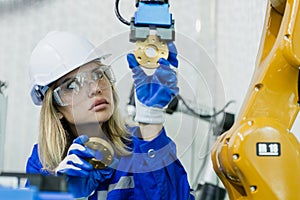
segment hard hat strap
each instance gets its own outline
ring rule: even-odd
[[[44,98],[46,91],[50,88],[47,86],[42,86],[36,85],[35,88],[35,94],[38,100],[39,99],[42,101]]]

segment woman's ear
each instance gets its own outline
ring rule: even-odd
[[[58,114],[58,117],[60,120],[64,117],[62,113],[60,112],[56,113]]]

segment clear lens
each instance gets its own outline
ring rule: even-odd
[[[65,82],[55,89],[53,94],[55,100],[57,104],[61,106],[65,106],[78,103],[82,100],[87,97],[88,93],[92,91],[91,84],[95,85],[93,88],[103,90],[108,88],[115,82],[115,78],[110,66],[100,66],[88,71],[79,72],[75,76],[70,78]]]

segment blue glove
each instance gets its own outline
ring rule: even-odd
[[[94,169],[92,165],[84,159],[95,157],[95,152],[83,145],[88,141],[88,136],[84,135],[81,135],[74,140],[68,151],[68,154],[55,170],[56,175],[67,174],[66,180],[68,184],[68,189],[71,194],[76,198],[82,198],[91,196],[97,188],[99,184],[111,178],[119,161],[116,158],[111,165],[104,169]]]
[[[177,55],[177,51],[174,43],[168,43],[169,54],[168,59],[160,58],[158,62],[159,66],[158,67],[153,74],[148,76],[140,66],[133,54],[128,54],[127,57],[128,64],[133,73],[133,75],[135,90],[136,115],[135,120],[139,122],[155,124],[164,122],[164,115],[163,108],[167,106],[172,99],[178,94],[179,90],[177,84],[177,79],[176,72],[178,65]]]

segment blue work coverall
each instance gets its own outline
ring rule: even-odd
[[[151,141],[145,141],[138,138],[139,127],[129,129],[133,134],[132,140],[133,154],[129,156],[120,157],[118,166],[112,178],[106,181],[97,188],[93,195],[87,199],[92,200],[109,199],[114,200],[130,200],[132,199],[139,200],[195,200],[189,185],[186,172],[176,155],[176,147],[174,142],[167,136],[164,127],[158,136],[158,137]],[[49,172],[43,170],[38,155],[38,145],[35,143],[32,153],[27,162],[26,171],[28,173],[37,173],[45,175],[49,175]]]

